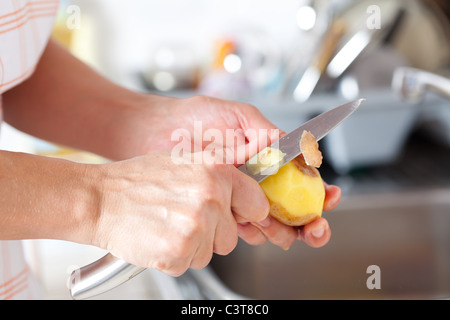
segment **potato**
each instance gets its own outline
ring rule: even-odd
[[[285,165],[275,174],[270,176],[261,182],[260,184],[270,203],[270,215],[286,225],[295,226],[301,226],[310,223],[322,215],[323,206],[325,195],[325,190],[323,182],[319,172],[316,168],[307,165],[302,154]]]
[[[267,175],[275,174],[278,170],[281,162],[285,156],[285,154],[279,150],[275,148],[267,147],[256,155],[251,158],[246,164],[247,170],[250,173],[254,175],[260,174]]]
[[[247,171],[253,174],[265,174],[270,176],[263,180],[260,184],[270,203],[270,214],[275,218],[286,225],[295,226],[301,226],[309,223],[316,219],[322,215],[323,206],[325,195],[325,189],[322,179],[318,170],[322,162],[322,154],[319,150],[317,141],[313,134],[308,131],[303,131],[299,145],[302,154],[280,168],[279,167],[282,161],[286,155],[278,149],[271,147],[266,148],[256,155],[251,158],[247,163]]]

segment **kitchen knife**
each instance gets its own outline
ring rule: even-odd
[[[281,162],[276,165],[280,168],[301,154],[300,145],[300,140],[302,135],[305,130],[311,132],[318,142],[341,123],[357,109],[365,99],[359,99],[345,104],[325,112],[310,120],[301,126],[283,137],[271,145],[270,147],[278,149],[285,154]],[[247,171],[247,165],[242,165],[237,169],[253,178],[259,183],[269,176],[266,174],[253,174]]]
[[[73,271],[69,280],[69,287],[72,298],[77,299],[86,299],[105,292],[112,289],[134,277],[146,269],[144,268],[130,264],[109,253],[93,263]],[[311,132],[318,141],[324,137],[348,117],[360,106],[364,99],[360,99],[343,105],[326,112],[312,119],[274,143],[270,146],[278,149],[286,155],[278,165],[281,167],[296,157],[301,154],[300,145],[300,141],[302,134],[305,130]],[[247,171],[246,164],[239,166],[239,170],[260,182],[265,179],[268,175],[260,174],[252,174]]]

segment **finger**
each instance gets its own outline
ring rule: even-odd
[[[264,244],[267,240],[266,236],[257,228],[253,225],[250,223],[238,223],[238,231],[239,237],[245,241],[247,243],[251,245],[259,245]]]
[[[234,112],[244,132],[245,137],[248,142],[237,147],[237,156],[238,164],[242,164],[252,156],[266,147],[279,140],[285,133],[278,128],[271,122],[255,107],[251,105],[240,103],[234,103]]]
[[[149,268],[153,268],[158,270],[168,275],[175,277],[181,276],[192,264],[192,260],[194,259],[194,254],[197,249],[190,244],[185,241],[180,242],[180,241],[175,240],[174,243],[167,243],[167,247],[161,253],[160,251],[157,259],[152,259],[152,261],[147,264]]]
[[[237,222],[256,222],[264,220],[269,215],[270,206],[267,198],[259,185],[256,181],[237,169],[232,167],[232,185],[231,204],[231,208]]]
[[[298,234],[297,229],[293,227],[288,226],[269,216],[266,219],[260,222],[253,225],[259,229],[271,243],[280,247],[286,250],[297,240]]]
[[[276,125],[275,125],[264,116],[259,109],[251,105],[245,104],[237,104],[238,110],[236,113],[237,117],[239,120],[243,129],[245,130],[250,128],[257,129],[278,129]],[[269,135],[271,144],[272,143],[278,140],[284,133],[279,129],[280,136],[275,136]]]
[[[305,226],[299,228],[299,234],[298,238],[303,241],[310,246],[316,248],[322,247],[329,242],[331,235],[331,231],[327,220],[323,218],[319,218]]]
[[[330,211],[336,208],[340,201],[342,192],[340,188],[338,186],[330,185],[324,182],[325,190],[325,196],[323,210],[326,211]]]
[[[235,219],[232,212],[230,210],[227,214],[225,211],[220,215],[217,225],[216,229],[214,233],[213,247],[213,251],[217,254],[222,255],[227,255],[233,251],[237,244],[238,240],[238,227]]]
[[[230,163],[230,160],[234,160],[236,165],[240,165],[245,163],[251,157],[278,140],[283,133],[279,129],[275,128],[249,128],[245,132],[246,143],[235,146],[228,147],[225,151],[227,158],[228,163]],[[234,151],[229,148],[235,148]]]
[[[202,269],[208,265],[211,260],[213,256],[213,240],[209,241],[202,241],[199,245],[198,249],[197,250],[192,257],[190,264],[190,268],[197,270],[198,270]]]

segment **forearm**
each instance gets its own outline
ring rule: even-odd
[[[20,153],[0,151],[0,188],[1,192],[0,205],[0,239],[38,239],[42,238],[68,240],[87,244],[94,231],[93,226],[98,213],[99,193],[96,189],[96,179],[91,172],[87,172],[89,166],[58,159],[49,158]]]
[[[127,119],[129,113],[138,112],[143,108],[149,109],[152,104],[162,97],[139,94],[116,85],[101,76],[55,43],[50,42],[35,72],[32,77],[17,87],[4,94],[4,115],[7,122],[23,131],[46,140],[93,152],[112,159],[120,159],[135,155],[143,142],[132,136],[132,128],[127,127],[133,125],[120,120]]]

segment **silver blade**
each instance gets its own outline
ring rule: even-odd
[[[300,140],[304,130],[309,131],[313,134],[317,141],[319,141],[329,133],[353,113],[361,104],[366,99],[359,99],[345,104],[323,113],[307,122],[298,128],[286,135],[269,147],[275,148],[286,154],[279,166],[280,168],[301,154],[300,145]],[[245,163],[237,169],[253,178],[259,183],[269,176],[265,174],[258,174],[254,175],[248,172]]]

